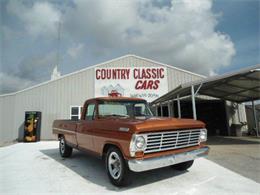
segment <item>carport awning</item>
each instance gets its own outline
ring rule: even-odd
[[[199,95],[205,95],[213,97],[231,101],[240,103],[260,99],[260,63],[258,65],[236,72],[229,74],[223,74],[225,75],[211,77],[197,81],[189,83],[183,84],[159,98],[153,101],[152,104],[155,104],[164,102],[175,99],[178,97],[182,97],[191,95],[191,86],[194,86],[195,90],[199,90]]]

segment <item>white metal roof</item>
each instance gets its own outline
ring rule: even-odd
[[[236,102],[245,102],[260,99],[260,64],[254,66],[243,69],[238,71],[225,74],[218,76],[211,77],[188,83],[182,84],[176,88],[159,98],[153,101],[152,104],[156,104],[178,98],[177,95],[183,96],[187,96],[191,94],[191,90],[190,89],[192,85],[199,90],[199,94],[203,95],[207,95],[213,97]]]

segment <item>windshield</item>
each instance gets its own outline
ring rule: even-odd
[[[99,113],[99,117],[105,117],[109,116],[122,117],[141,118],[148,118],[153,116],[152,113],[147,104],[145,101],[103,101],[99,103],[98,107]]]

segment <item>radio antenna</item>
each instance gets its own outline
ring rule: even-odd
[[[56,23],[58,24],[57,28],[58,26],[57,31],[57,46],[56,59],[56,63],[53,70],[51,77],[51,81],[52,80],[59,78],[61,75],[61,74],[58,70],[60,69],[58,69],[60,65],[60,48],[61,32],[61,22],[59,21]]]
[[[57,68],[57,70],[60,65],[60,48],[61,34],[61,23],[59,19],[58,24],[58,30],[57,34],[58,32],[57,41],[57,57],[56,55],[57,59],[55,60],[57,60],[56,64]]]

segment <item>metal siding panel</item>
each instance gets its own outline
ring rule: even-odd
[[[14,113],[13,117],[15,118],[14,123],[14,131],[16,130],[18,135],[20,135],[20,139],[22,138],[23,132],[23,125],[24,119],[22,120],[20,120],[21,116],[24,115],[22,110],[21,108],[23,104],[23,103],[21,98],[17,98],[20,96],[16,95],[15,96],[15,103],[16,105],[13,111]],[[20,130],[20,134],[19,132]]]
[[[184,72],[171,68],[167,68],[168,74],[168,89],[169,91],[172,90],[181,84],[192,81],[194,81],[202,78],[198,76],[197,76]]]
[[[9,95],[11,96],[5,96],[0,98],[1,104],[0,114],[1,120],[0,127],[1,135],[0,140],[2,143],[12,141],[16,139],[16,130],[15,132],[13,127],[14,121],[14,116],[13,118],[14,113],[15,101],[15,96],[13,95]]]
[[[70,105],[83,105],[85,100],[94,96],[94,69],[89,69],[85,71],[75,75],[51,82],[46,84],[17,94],[13,96],[14,98],[7,96],[0,97],[1,107],[1,121],[5,121],[9,124],[15,124],[13,125],[6,125],[6,123],[1,122],[0,129],[1,127],[1,137],[0,141],[12,141],[18,137],[18,131],[21,126],[23,126],[24,118],[24,112],[28,110],[42,111],[41,139],[53,139],[52,130],[51,128],[53,120],[60,118],[69,118],[69,109]],[[4,109],[8,112],[3,113]],[[10,121],[14,119],[15,117],[15,121]],[[16,103],[16,107],[14,106]]]
[[[83,104],[85,100],[94,96],[94,92],[93,89],[94,84],[93,80],[94,78],[93,73],[94,73],[93,69],[90,69],[85,72],[82,72],[77,75],[73,75],[72,77],[68,77],[62,80],[58,80],[58,83],[55,88],[56,93],[56,97],[60,97],[60,99],[55,100],[59,102],[59,106],[55,106],[56,102],[54,102],[52,108],[56,107],[56,112],[57,114],[52,115],[49,113],[55,113],[55,111],[47,110],[43,113],[43,117],[45,115],[50,115],[43,118],[43,123],[46,124],[42,127],[44,128],[44,133],[42,134],[42,138],[44,139],[48,139],[52,136],[52,132],[51,127],[52,121],[58,118],[69,118],[69,109],[71,105],[83,105]],[[51,102],[51,100],[48,101]]]
[[[6,117],[4,122],[5,124],[5,128],[9,130],[8,131],[12,132],[11,139],[11,140],[15,140],[18,133],[14,129],[14,120],[15,120],[13,116],[14,116],[15,100],[15,96],[12,95],[10,99],[8,98],[6,98],[6,104],[5,107],[7,108],[3,110],[8,113],[7,117],[5,116]]]
[[[2,115],[3,109],[3,98],[5,97],[0,97],[0,143],[3,142],[3,113]]]

